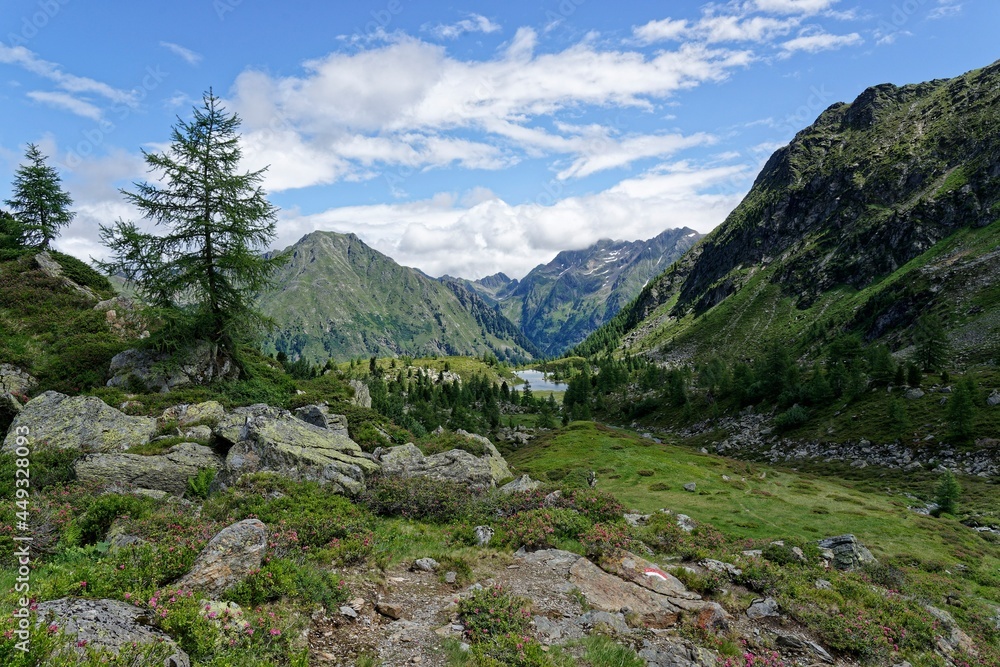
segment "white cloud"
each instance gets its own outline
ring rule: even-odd
[[[161,41],[160,46],[164,47],[179,57],[192,66],[197,65],[202,59],[202,55],[175,43],[165,41]]]
[[[754,0],[753,5],[759,11],[783,14],[801,14],[810,15],[818,13],[828,9],[840,0]]]
[[[440,24],[431,29],[430,32],[436,36],[443,39],[454,39],[466,33],[492,33],[500,30],[501,26],[484,16],[477,14],[472,14],[467,18],[450,25]]]
[[[113,102],[133,106],[137,104],[137,97],[134,92],[121,90],[99,81],[90,78],[77,76],[64,72],[59,64],[50,62],[40,58],[33,52],[22,46],[12,47],[0,44],[0,63],[18,65],[28,71],[51,81],[68,93],[83,94],[89,93],[101,96]]]
[[[561,185],[555,181],[542,185],[534,201],[519,205],[508,204],[488,190],[478,189],[460,198],[446,193],[428,200],[404,203],[334,208],[318,214],[305,216],[285,211],[279,225],[279,246],[289,245],[315,229],[356,233],[365,241],[402,264],[419,268],[434,277],[445,274],[475,278],[501,271],[518,278],[538,264],[549,261],[558,251],[585,247],[600,238],[647,239],[671,227],[689,226],[705,233],[719,224],[739,201],[748,186],[754,165],[724,166],[701,170],[682,162],[652,170],[595,194],[560,198]]]
[[[45,91],[29,91],[26,96],[35,101],[60,109],[68,111],[77,115],[97,121],[101,120],[102,112],[98,107],[86,101],[63,92]]]
[[[938,6],[931,10],[928,15],[928,19],[935,20],[955,16],[961,13],[963,7],[962,3],[955,0],[938,0]]]
[[[676,19],[667,18],[660,20],[654,20],[641,26],[637,26],[633,28],[633,36],[642,43],[648,44],[660,41],[666,41],[679,39],[683,37],[689,28],[689,22],[684,19]]]
[[[751,63],[750,52],[692,44],[650,55],[634,51],[605,50],[585,41],[555,53],[536,53],[537,33],[523,27],[492,60],[461,60],[449,56],[443,47],[400,34],[392,43],[354,53],[336,53],[305,63],[302,76],[276,77],[254,70],[245,71],[236,80],[230,105],[243,116],[248,162],[255,167],[271,164],[267,187],[273,191],[365,176],[380,166],[403,165],[417,170],[455,164],[468,168],[497,169],[517,162],[523,156],[568,156],[574,163],[559,173],[564,177],[581,177],[647,157],[669,155],[682,148],[705,143],[705,136],[687,137],[671,135],[618,136],[613,128],[591,128],[586,135],[558,124],[562,114],[590,105],[651,110],[678,91],[725,78],[731,70]],[[554,132],[538,127],[550,120],[558,129]],[[478,132],[483,136],[469,139],[469,132]]]
[[[795,52],[800,51],[811,53],[837,49],[847,46],[853,46],[864,42],[859,33],[852,33],[844,35],[836,35],[820,31],[802,35],[781,44],[785,57]]]

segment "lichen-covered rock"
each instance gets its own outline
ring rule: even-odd
[[[166,492],[173,495],[181,495],[185,492],[188,480],[203,469],[218,470],[224,462],[211,448],[193,443],[182,443],[172,447],[162,455],[147,456],[127,453],[91,454],[76,462],[75,468],[78,479],[85,482],[106,483],[133,486]]]
[[[746,612],[747,617],[751,619],[756,619],[780,616],[779,606],[776,600],[769,597],[762,599],[755,599],[748,608]]]
[[[194,385],[204,385],[218,380],[239,378],[239,368],[230,356],[208,342],[201,342],[186,352],[173,357],[165,353],[155,353],[148,350],[136,349],[125,350],[112,358],[110,366],[111,377],[106,386],[127,388],[135,384],[147,391],[166,393],[173,389]]]
[[[145,610],[121,601],[106,599],[64,598],[40,603],[37,609],[37,624],[42,625],[53,625],[75,639],[78,645],[109,649],[117,653],[122,647],[132,645],[163,644],[168,647],[170,654],[163,662],[164,667],[189,667],[190,659],[168,635],[152,627]]]
[[[266,525],[257,519],[246,519],[229,526],[214,536],[197,558],[191,570],[175,583],[178,587],[199,590],[214,596],[220,595],[261,567],[266,552],[268,531]]]
[[[359,380],[351,379],[349,383],[354,392],[352,403],[360,407],[371,408],[372,401],[369,389],[366,384]]]
[[[25,396],[37,387],[38,380],[19,367],[4,363],[0,365],[0,394],[7,393]]]
[[[218,401],[211,400],[195,404],[184,404],[165,409],[160,418],[161,422],[176,421],[181,428],[193,425],[200,425],[215,426],[227,416],[223,407]]]
[[[94,306],[94,310],[105,314],[105,320],[111,332],[123,340],[149,338],[149,333],[147,324],[141,316],[138,304],[131,298],[123,295],[119,295],[109,299],[101,301]]]
[[[541,482],[532,479],[526,473],[520,477],[500,487],[499,491],[505,494],[510,494],[520,492],[526,492],[534,490],[541,486]]]
[[[99,452],[122,452],[134,446],[148,442],[157,429],[153,418],[128,416],[95,397],[87,396],[70,397],[54,391],[47,391],[28,402],[14,420],[3,446],[4,452],[14,448],[15,430],[19,427],[27,427],[31,441],[36,444],[45,443],[51,447],[66,449],[76,449],[86,453]]]
[[[296,417],[306,422],[322,428],[328,429],[345,437],[349,437],[347,420],[344,415],[330,414],[328,405],[308,405],[296,409],[295,414]]]
[[[407,478],[414,477],[424,477],[436,480],[463,484],[473,489],[486,489],[494,487],[498,480],[494,476],[494,468],[489,455],[478,457],[463,450],[455,449],[429,456],[425,456],[414,444],[408,443],[401,446],[393,447],[383,451],[378,455],[384,475]]]
[[[876,559],[868,549],[858,541],[852,533],[839,536],[827,538],[819,541],[819,548],[824,549],[829,549],[833,554],[832,566],[839,570],[849,571],[859,568],[864,565],[877,563]]]
[[[290,412],[264,406],[252,406],[242,412],[236,410],[213,431],[217,438],[234,443],[229,450],[225,463],[213,483],[213,489],[225,489],[247,473],[270,472],[290,479],[328,484],[334,492],[355,496],[365,490],[365,477],[379,470],[379,465],[365,456],[358,444],[339,433],[315,426],[294,417]],[[241,416],[244,421],[237,434],[236,426]]]

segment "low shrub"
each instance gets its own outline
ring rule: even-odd
[[[468,597],[460,599],[458,603],[458,614],[465,628],[465,635],[470,642],[476,643],[509,634],[521,635],[526,633],[531,619],[528,600],[513,595],[500,586],[496,585],[491,587],[476,590]]]
[[[633,541],[627,526],[622,524],[595,523],[587,532],[580,536],[580,540],[587,555],[593,557],[612,556],[623,551],[631,550]]]
[[[571,490],[563,494],[557,502],[557,506],[576,510],[594,522],[608,522],[621,519],[625,511],[625,507],[610,493],[589,488]]]
[[[83,544],[92,544],[104,539],[113,522],[119,517],[127,516],[133,519],[140,519],[150,514],[155,506],[155,501],[149,498],[139,496],[118,494],[107,494],[98,497],[93,500],[78,521],[80,532],[80,538]]]
[[[372,480],[361,500],[372,512],[380,516],[421,519],[436,523],[449,523],[465,516],[476,495],[462,484],[432,480],[427,478],[419,478],[379,477]]]
[[[589,530],[592,524],[586,517],[574,510],[552,508],[554,509],[536,509],[518,513],[506,519],[502,527],[504,542],[515,548],[522,546],[530,550],[555,547],[561,539],[579,539],[580,535]]]

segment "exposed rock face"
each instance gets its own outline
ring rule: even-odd
[[[112,333],[124,340],[148,338],[149,334],[146,324],[140,315],[138,306],[134,300],[126,296],[120,295],[110,299],[101,301],[94,306],[94,310],[105,313],[106,322]]]
[[[202,342],[183,355],[173,358],[166,354],[156,354],[146,350],[132,349],[121,352],[111,359],[110,371],[113,376],[106,384],[111,387],[128,387],[134,383],[148,391],[168,392],[172,389],[193,385],[203,385],[218,380],[239,378],[239,369],[230,357],[208,342]]]
[[[478,457],[468,452],[456,449],[429,456],[425,456],[415,445],[409,443],[382,451],[379,456],[383,473],[390,476],[408,477],[425,477],[440,481],[460,483],[475,489],[485,489],[494,487],[498,479],[495,475],[494,457],[489,455]],[[502,466],[506,468],[505,461]]]
[[[648,667],[713,667],[719,663],[718,655],[704,648],[676,644],[672,646],[656,648],[652,647],[645,647],[638,652],[639,657],[645,660]]]
[[[258,519],[247,519],[228,526],[216,535],[199,555],[190,571],[175,584],[179,587],[200,590],[214,596],[220,595],[234,585],[246,578],[252,571],[260,568],[266,551],[268,531],[266,526]]]
[[[99,301],[99,296],[90,288],[79,284],[67,277],[63,276],[63,270],[60,264],[54,260],[46,250],[37,254],[34,258],[35,263],[42,272],[49,276],[60,280],[62,284],[76,292],[81,296],[92,301]]]
[[[747,617],[751,619],[756,619],[780,616],[779,605],[773,598],[767,598],[754,600],[746,612]]]
[[[38,383],[37,379],[21,369],[10,364],[0,364],[0,394],[7,393],[19,395],[26,395],[36,388]]]
[[[613,559],[608,559],[599,567],[587,559],[566,551],[547,549],[525,554],[521,557],[527,562],[544,564],[581,592],[591,607],[597,610],[616,613],[625,608],[641,617],[643,624],[653,627],[667,627],[675,624],[681,611],[699,613],[705,610],[727,616],[717,603],[704,602],[698,595],[687,590],[680,581],[644,559],[629,553]]]
[[[161,414],[160,421],[164,423],[177,421],[180,428],[197,425],[217,426],[226,416],[223,406],[217,401],[211,400],[202,403],[194,404],[182,404],[168,408]]]
[[[366,408],[371,408],[371,397],[370,392],[366,384],[359,380],[353,379],[349,383],[354,391],[352,402],[355,405]]]
[[[75,466],[77,477],[82,481],[121,484],[162,491],[179,496],[185,492],[188,479],[203,469],[218,470],[224,462],[211,448],[192,443],[182,443],[172,447],[163,455],[148,456],[126,453],[92,454],[77,462]]]
[[[510,478],[513,476],[505,460],[490,440],[484,436],[468,432],[461,429],[457,429],[456,434],[482,445],[483,449],[483,456],[488,458],[488,462],[490,466],[492,475],[495,482]]]
[[[830,549],[833,553],[833,566],[839,570],[850,571],[867,564],[878,562],[867,548],[860,543],[854,535],[847,534],[824,539],[819,541],[820,549]]]
[[[64,449],[77,449],[85,453],[100,452],[122,452],[133,446],[148,442],[157,429],[153,418],[127,416],[95,397],[84,396],[70,397],[54,391],[47,391],[27,403],[15,419],[3,447],[4,452],[14,447],[14,429],[21,426],[28,427],[33,442]]]
[[[286,411],[259,405],[235,411],[219,424],[213,433],[219,438],[234,443],[227,454],[225,464],[213,483],[213,489],[224,489],[246,474],[261,472],[272,472],[291,479],[329,484],[334,492],[355,496],[365,489],[365,476],[378,471],[379,465],[365,456],[358,444],[343,435],[305,422]],[[236,427],[241,418],[245,421],[237,432]]]
[[[306,422],[322,428],[328,429],[336,433],[345,437],[349,437],[347,420],[344,415],[330,414],[328,405],[310,405],[296,409],[295,416]]]
[[[500,487],[499,491],[505,494],[510,494],[518,492],[523,492],[532,491],[541,486],[541,482],[531,479],[526,473],[520,477]]]
[[[190,659],[168,635],[150,626],[145,610],[120,601],[105,599],[64,598],[56,600],[43,602],[38,605],[38,624],[54,625],[88,646],[118,650],[133,643],[141,645],[163,642],[173,652],[162,664],[166,667],[190,667]]]

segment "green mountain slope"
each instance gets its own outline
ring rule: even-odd
[[[1000,253],[1000,69],[999,63],[952,79],[899,87],[886,84],[867,89],[852,104],[835,104],[770,158],[748,195],[725,222],[680,261],[646,287],[635,301],[580,349],[584,353],[617,346],[678,358],[704,357],[708,352],[744,356],[775,340],[795,346],[801,354],[841,331],[859,332],[868,341],[881,340],[898,350],[910,345],[914,320],[927,311],[942,317],[961,361],[972,362],[994,358],[1000,345]]]
[[[510,279],[501,273],[468,284],[487,299],[492,299],[499,303],[504,313],[545,354],[556,355],[585,339],[588,334],[613,317],[638,294],[645,284],[688,250],[702,237],[689,228],[669,229],[649,240],[629,242],[603,239],[585,249],[561,252],[550,262],[535,268],[519,281]]]
[[[284,251],[290,259],[276,275],[273,288],[259,296],[260,309],[278,324],[265,345],[266,352],[282,351],[292,359],[303,358],[313,362],[373,355],[479,355],[488,351],[506,359],[525,359],[533,356],[531,344],[496,310],[474,292],[457,283],[437,281],[412,268],[404,267],[369,247],[354,235],[315,231]]]

